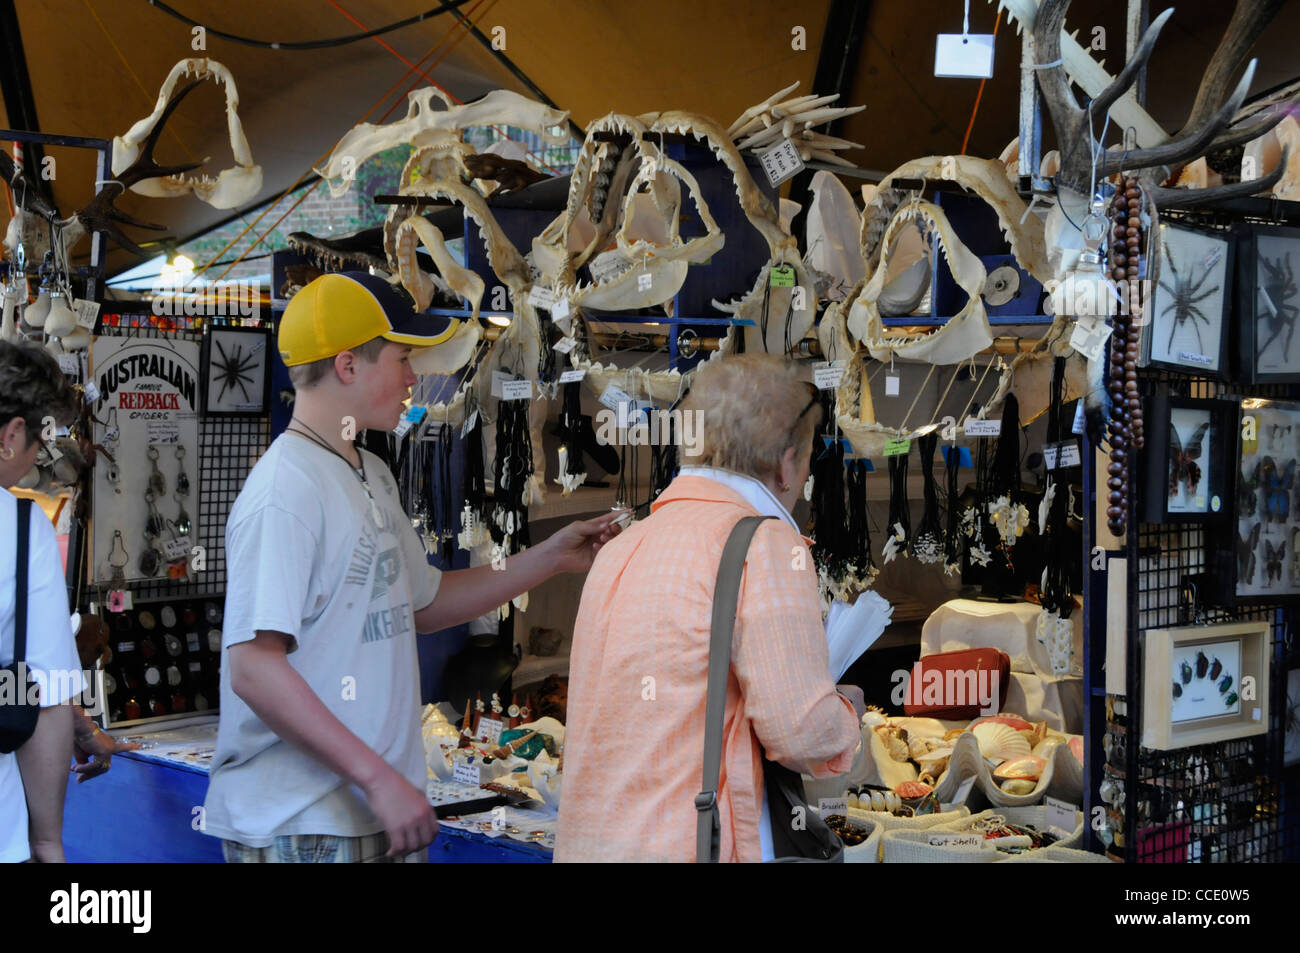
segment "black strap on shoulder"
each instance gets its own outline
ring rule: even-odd
[[[733,529],[724,547],[714,591],[709,662],[702,791],[694,800],[697,811],[697,863],[717,863],[720,847],[720,819],[717,803],[717,793],[720,776],[726,693],[731,657],[731,646],[745,557],[753,537],[760,523],[774,517],[753,516],[742,518]]]
[[[17,549],[15,595],[15,623],[14,666],[25,661],[26,643],[28,587],[28,557],[32,500],[20,497],[17,501]]]

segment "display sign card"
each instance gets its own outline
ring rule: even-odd
[[[572,369],[562,372],[559,379],[559,383],[566,384],[580,381],[585,378],[586,369]]]
[[[630,270],[635,265],[634,261],[624,256],[620,249],[612,249],[596,256],[588,262],[588,268],[594,281],[598,284],[604,284],[619,277]]]
[[[93,331],[100,309],[100,303],[82,299],[74,299],[73,305],[76,315],[76,321],[77,325],[89,331]]]
[[[487,718],[485,717],[479,719],[476,732],[478,740],[487,742],[493,744],[497,744],[500,735],[504,728],[504,722],[498,719]]]
[[[618,387],[611,384],[606,389],[599,399],[600,403],[610,409],[617,411],[621,405],[631,402],[632,398]]]
[[[927,845],[965,852],[979,852],[985,850],[987,843],[982,833],[965,833],[931,832],[927,839]]]
[[[507,401],[518,400],[530,400],[532,396],[532,382],[528,380],[510,380],[502,383],[502,399]]]
[[[172,539],[162,540],[164,558],[170,562],[189,557],[191,548],[190,536],[179,536]]]
[[[1072,440],[1056,444],[1045,444],[1042,450],[1047,470],[1065,469],[1081,465],[1081,458],[1077,442]]]
[[[781,265],[770,268],[769,277],[769,287],[793,287],[796,279],[796,273],[792,266],[786,265]]]
[[[819,798],[818,803],[818,812],[820,816],[824,818],[830,815],[838,815],[847,817],[848,803],[846,797],[838,797],[836,798]]]
[[[1046,825],[1048,830],[1062,837],[1068,837],[1072,835],[1076,824],[1077,806],[1049,796],[1044,798],[1044,805],[1046,809]]]
[[[560,353],[569,353],[573,350],[577,343],[576,338],[566,336],[561,338],[553,345],[553,349]]]
[[[1072,432],[1076,435],[1083,435],[1086,424],[1086,418],[1084,405],[1084,401],[1081,399],[1076,402],[1076,410],[1072,427]]]
[[[771,186],[775,187],[804,169],[804,164],[795,145],[786,137],[776,146],[757,155]]]
[[[637,276],[637,285],[638,291],[650,291],[653,283],[652,274],[648,272],[643,272]]]
[[[527,302],[535,308],[544,309],[550,311],[555,307],[556,301],[555,295],[551,289],[543,285],[533,283],[528,293]]]
[[[841,383],[845,366],[843,361],[832,361],[830,362],[818,362],[813,365],[813,376],[815,386],[819,389],[837,389]]]
[[[67,352],[58,355],[58,362],[60,370],[66,375],[76,377],[80,372],[80,366],[79,361],[76,355]]]
[[[993,74],[994,38],[992,34],[965,34],[937,34],[934,74],[937,77],[990,79]]]
[[[1072,347],[1090,361],[1100,361],[1105,343],[1114,329],[1099,316],[1079,315],[1076,320],[1069,342]]]
[[[966,437],[996,437],[1001,435],[1001,419],[979,419],[972,417],[968,417],[963,428]]]
[[[482,783],[480,765],[457,761],[453,768],[453,781],[459,783],[477,787]]]

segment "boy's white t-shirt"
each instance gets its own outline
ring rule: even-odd
[[[85,685],[72,632],[66,584],[55,529],[41,509],[33,504],[29,534],[28,607],[26,662],[32,676],[42,688],[41,707],[56,705],[82,693]],[[0,863],[21,862],[29,858],[28,815],[23,787],[15,753],[0,754]],[[0,666],[14,663],[17,499],[0,487]]]
[[[205,808],[205,833],[257,847],[269,846],[275,837],[294,834],[367,835],[383,830],[359,789],[278,736],[230,689],[228,648],[253,639],[257,630],[281,631],[294,638],[287,659],[335,717],[421,791],[426,787],[426,765],[419,725],[420,697],[413,613],[435,600],[442,574],[427,562],[425,548],[399,504],[397,487],[383,461],[361,450],[369,488],[378,506],[381,525],[376,525],[370,502],[355,470],[339,456],[303,437],[288,432],[278,437],[252,470],[231,511],[226,528],[227,597],[224,617],[219,732]]]

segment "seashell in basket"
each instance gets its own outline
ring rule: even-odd
[[[906,800],[912,800],[925,797],[931,793],[933,789],[930,785],[917,781],[903,782],[896,786],[894,790],[898,796]]]
[[[882,725],[873,729],[883,744],[888,755],[892,759],[900,762],[909,761],[908,736],[906,730],[890,725]]]
[[[887,717],[879,708],[869,707],[864,713],[861,720],[863,726],[873,728],[887,723]]]
[[[1066,743],[1067,739],[1059,736],[1047,737],[1034,746],[1031,752],[1033,756],[1045,759],[1050,758],[1055,747]]]
[[[987,724],[998,724],[1005,725],[1019,731],[1033,731],[1035,726],[1020,716],[1009,714],[999,714],[976,719],[969,724],[966,730],[974,730],[977,726]]]
[[[947,768],[948,763],[953,751],[952,745],[945,745],[941,747],[936,747],[915,759],[921,773],[937,779]]]
[[[1005,761],[996,768],[993,773],[994,777],[1000,780],[1009,779],[1022,779],[1034,781],[1041,777],[1047,763],[1043,758],[1030,755]]]
[[[1068,742],[1068,748],[1075,758],[1081,765],[1084,763],[1083,740],[1082,736],[1071,736]]]
[[[981,755],[997,763],[1030,755],[1031,748],[1027,740],[1015,729],[1007,725],[998,723],[985,723],[975,726],[972,730],[979,744]]]
[[[1026,779],[1008,779],[1001,783],[1001,790],[1007,794],[1015,796],[1024,796],[1032,794],[1036,788],[1037,781]]]

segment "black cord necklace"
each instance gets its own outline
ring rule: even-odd
[[[360,483],[369,501],[371,518],[377,527],[382,527],[383,523],[382,513],[368,483],[364,467],[364,460],[358,450],[359,467],[354,467],[345,456],[333,447],[308,425],[297,417],[291,419],[290,424],[296,424],[303,429],[298,431],[286,425],[286,432],[293,433],[318,445],[343,461]]]

